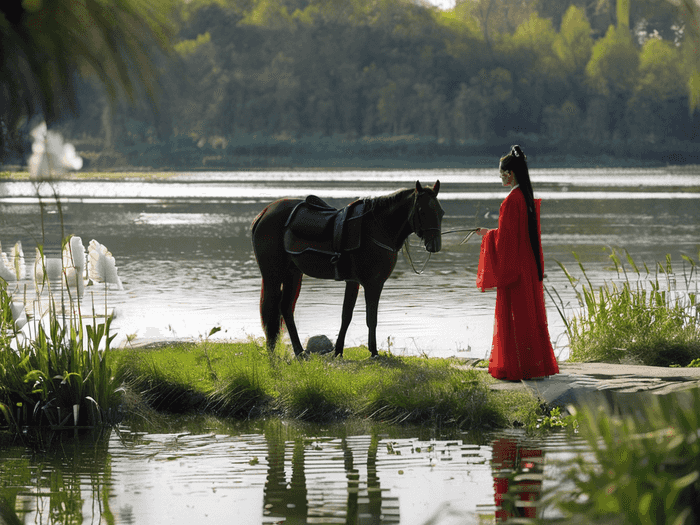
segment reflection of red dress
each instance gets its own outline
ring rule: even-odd
[[[525,198],[519,188],[514,188],[501,204],[498,230],[489,230],[482,240],[477,280],[477,286],[483,290],[496,287],[497,291],[494,334],[488,373],[499,379],[518,380],[552,375],[559,372],[549,335],[544,300],[543,284],[538,277],[537,267],[530,242]],[[535,200],[538,231],[538,241],[540,245],[540,199]]]

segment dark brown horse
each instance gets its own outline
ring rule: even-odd
[[[278,339],[282,318],[285,322],[296,356],[304,351],[299,339],[293,315],[304,274],[317,278],[343,280],[346,284],[342,313],[342,323],[335,345],[335,355],[342,355],[346,333],[351,321],[360,285],[364,288],[369,336],[368,346],[373,357],[377,355],[376,329],[378,305],[383,286],[395,267],[398,252],[410,233],[415,233],[422,239],[427,251],[438,252],[441,248],[441,224],[444,213],[437,199],[440,184],[438,180],[433,187],[422,187],[418,181],[415,188],[400,190],[390,195],[358,201],[354,211],[347,216],[355,215],[352,235],[346,223],[343,232],[345,237],[355,237],[349,250],[334,248],[335,254],[322,249],[289,249],[291,218],[298,217],[311,223],[311,232],[320,232],[323,228],[323,210],[319,211],[318,223],[314,217],[314,209],[325,204],[318,199],[281,199],[267,206],[252,222],[252,244],[262,276],[260,311],[268,348],[273,349]],[[331,221],[327,230],[339,229],[337,219],[334,228]],[[303,206],[305,215],[298,211]],[[330,208],[325,213],[336,211]]]

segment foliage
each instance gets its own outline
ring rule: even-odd
[[[700,389],[665,396],[649,395],[628,415],[614,414],[611,409],[604,407],[586,407],[579,416],[582,434],[587,440],[593,452],[594,461],[580,455],[568,474],[575,487],[560,503],[560,507],[569,514],[566,522],[664,524],[697,523],[700,518],[700,507],[696,504],[700,499],[700,441],[698,437],[700,406]]]
[[[84,324],[81,313],[62,313],[56,306],[57,301],[75,312],[74,299],[59,297],[49,292],[49,312],[40,319],[30,320],[28,327],[33,326],[34,332],[28,335],[19,329],[13,318],[12,301],[4,281],[0,281],[0,410],[10,428],[16,431],[25,426],[49,426],[53,428],[71,426],[93,426],[114,421],[119,417],[117,409],[121,400],[121,394],[108,365],[110,344],[114,337],[110,332],[111,317],[107,317],[103,323],[98,323],[95,315],[91,324]]]
[[[463,368],[451,360],[388,356],[366,360],[366,349],[346,349],[344,359],[335,360],[326,356],[312,355],[303,360],[294,359],[279,347],[275,353],[269,355],[263,344],[251,340],[247,343],[205,343],[149,349],[123,349],[113,354],[118,377],[124,381],[129,391],[143,393],[143,402],[157,409],[174,412],[201,411],[239,419],[255,418],[273,414],[309,421],[333,421],[356,417],[393,423],[431,424],[478,430],[501,427],[523,419],[538,408],[533,396],[491,392],[488,387],[490,380],[486,372]]]
[[[570,318],[566,317],[561,306],[557,308],[565,324],[570,347],[570,361],[634,362],[655,366],[686,365],[700,356],[700,314],[697,307],[697,264],[691,257],[683,256],[685,291],[678,290],[676,280],[680,280],[680,275],[674,273],[670,255],[664,263],[657,263],[653,274],[644,263],[644,274],[627,252],[626,259],[633,273],[629,274],[619,254],[613,249],[609,256],[616,269],[618,280],[607,283],[595,290],[588,277],[582,263],[575,253],[582,275],[582,280],[575,278],[562,264],[558,263],[566,275],[576,294],[580,311]]]
[[[576,144],[577,155],[608,155],[660,160],[677,153],[675,162],[689,162],[696,155],[697,115],[688,112],[689,100],[686,85],[692,77],[693,51],[684,38],[674,41],[680,30],[671,28],[681,11],[672,6],[636,2],[631,5],[630,26],[616,27],[613,3],[565,2],[555,8],[545,1],[515,4],[501,0],[461,2],[449,12],[428,8],[407,0],[338,2],[329,0],[305,2],[291,0],[203,1],[182,3],[179,24],[179,66],[165,65],[161,113],[151,122],[143,108],[121,108],[106,119],[98,89],[85,85],[81,117],[63,126],[64,134],[83,139],[84,148],[95,149],[90,169],[112,168],[115,164],[186,168],[336,165],[350,159],[354,165],[373,167],[372,161],[382,157],[403,158],[401,149],[374,150],[362,147],[362,137],[409,136],[432,140],[429,146],[414,155],[424,161],[457,155],[483,157],[495,142],[536,144],[540,156]],[[649,43],[652,34],[664,37],[665,50]],[[334,156],[324,150],[326,137],[333,137]],[[115,147],[120,155],[104,151]]]
[[[3,65],[0,75],[0,88],[4,101],[0,113],[3,124],[0,134],[0,157],[7,142],[13,139],[18,125],[24,120],[41,114],[50,124],[77,107],[79,87],[76,82],[76,74],[98,79],[113,99],[121,92],[134,99],[144,94],[154,97],[158,87],[154,50],[167,51],[173,29],[169,16],[172,12],[172,3],[168,0],[124,0],[116,3],[93,0],[78,2],[67,0],[56,0],[51,2],[4,2],[0,10],[0,34],[3,44],[0,50],[0,61]]]
[[[542,416],[536,418],[536,422],[528,427],[529,431],[534,432],[539,431],[539,432],[562,428],[569,428],[575,432],[578,432],[579,425],[578,420],[575,414],[563,415],[560,407],[554,407],[548,409]]]

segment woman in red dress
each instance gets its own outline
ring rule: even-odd
[[[481,229],[477,233],[482,236],[481,250],[476,286],[483,291],[496,287],[497,292],[494,333],[488,372],[497,379],[518,380],[549,376],[559,372],[549,335],[546,314],[542,279],[544,264],[540,236],[540,199],[534,199],[526,158],[520,147],[515,145],[509,154],[500,159],[500,170],[503,186],[513,186],[500,208],[498,229],[492,230]]]

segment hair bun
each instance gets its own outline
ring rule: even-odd
[[[513,145],[511,149],[511,154],[516,158],[521,158],[526,161],[526,157],[519,145]]]

